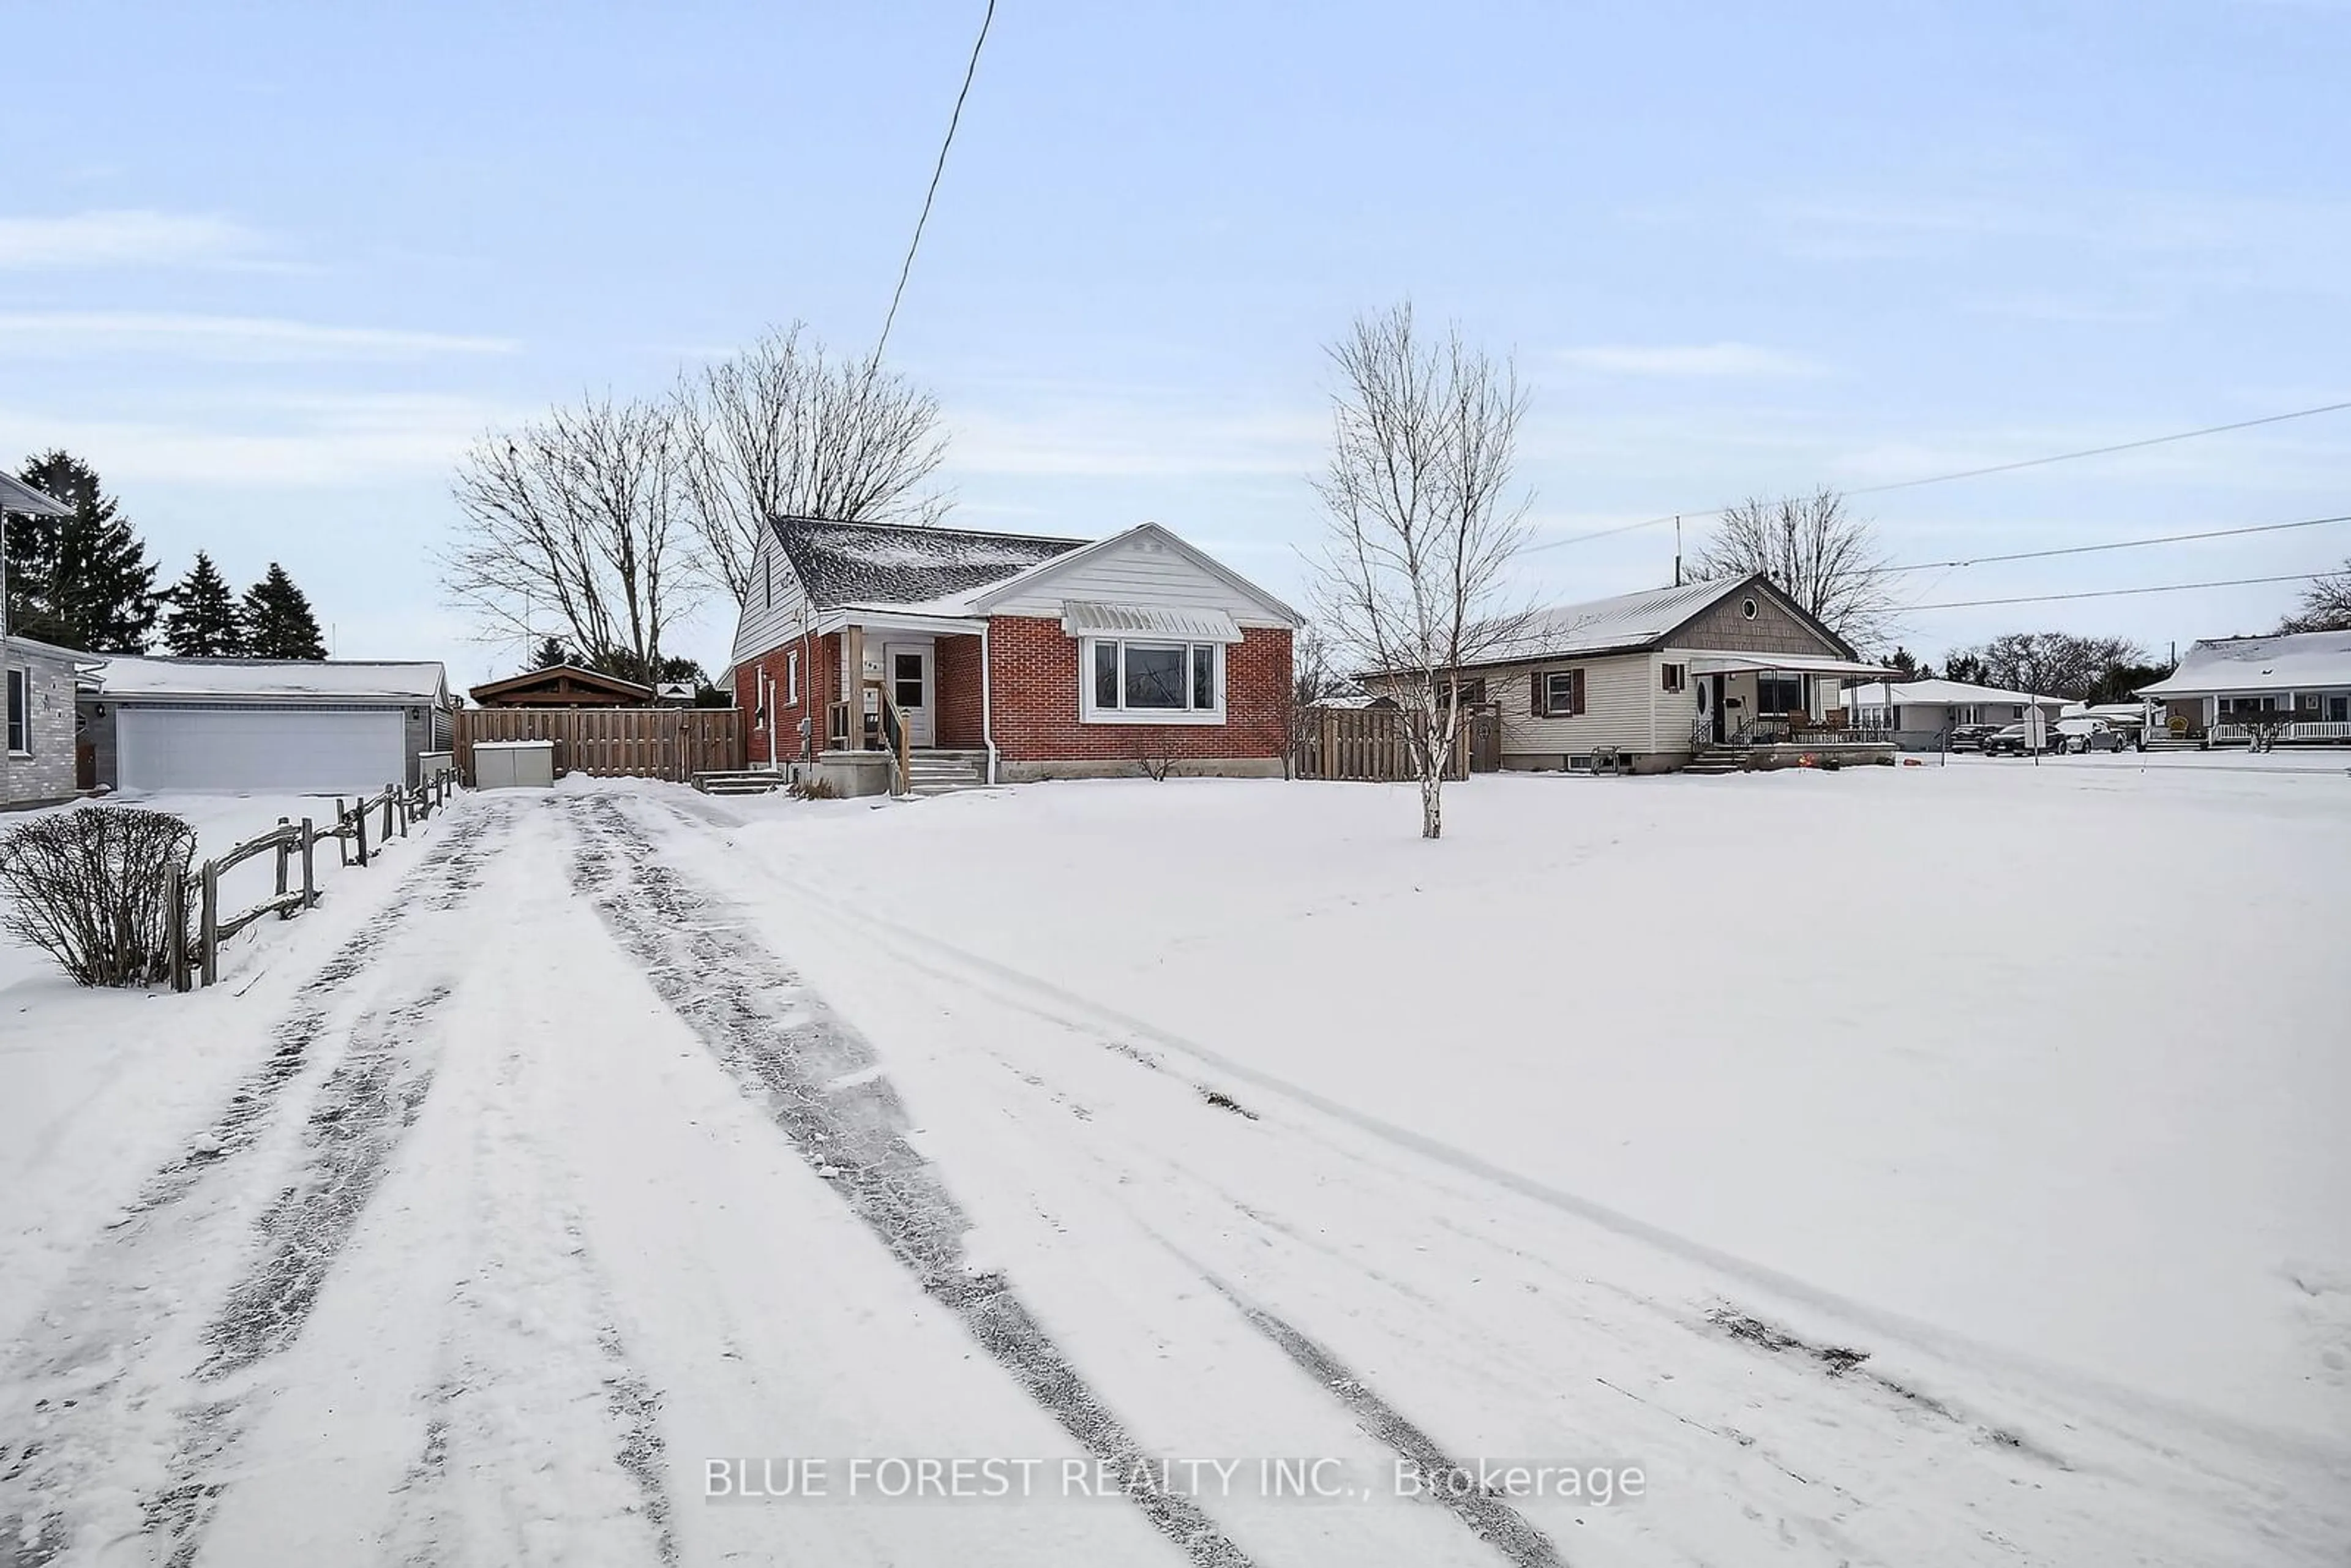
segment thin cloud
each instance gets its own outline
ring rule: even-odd
[[[263,249],[261,235],[241,225],[217,216],[172,214],[143,210],[112,210],[51,217],[0,217],[0,268],[23,269],[147,267],[161,267],[252,264]]]
[[[370,328],[338,327],[266,318],[124,312],[0,313],[0,351],[20,355],[78,356],[100,352],[144,352],[242,361],[411,358],[510,353],[519,346],[508,339]]]
[[[182,410],[148,419],[71,419],[38,411],[0,407],[0,451],[39,451],[55,445],[89,456],[112,484],[132,482],[263,489],[329,489],[381,480],[448,475],[466,447],[488,427],[512,422],[520,411],[471,399],[413,394],[363,394],[214,403],[201,416]]]
[[[1680,378],[1723,378],[1809,376],[1823,373],[1822,367],[1811,361],[1755,345],[1737,342],[1719,342],[1702,345],[1601,345],[1562,350],[1558,357],[1563,364],[1577,369],[1620,375]]]

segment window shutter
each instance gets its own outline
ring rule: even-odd
[[[1586,695],[1585,670],[1578,669],[1573,673],[1573,714],[1581,716],[1586,711]]]
[[[1544,674],[1539,670],[1531,673],[1531,681],[1530,710],[1532,716],[1546,716],[1545,698],[1547,694]]]

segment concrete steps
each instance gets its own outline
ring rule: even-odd
[[[745,795],[768,793],[782,787],[784,780],[780,773],[768,769],[742,769],[695,773],[692,782],[695,790],[713,795]]]
[[[927,798],[986,787],[986,753],[977,751],[925,749],[912,751],[909,756],[909,791],[916,797]]]

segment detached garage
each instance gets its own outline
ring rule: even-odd
[[[84,742],[93,749],[98,781],[124,791],[192,790],[368,793],[392,781],[416,781],[419,755],[448,748],[454,727],[444,673],[439,663],[311,662],[116,656],[108,660],[97,691],[85,693],[80,703]]]

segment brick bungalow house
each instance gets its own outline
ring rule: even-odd
[[[1145,765],[1181,773],[1278,777],[1281,770],[1296,611],[1160,526],[1149,522],[1096,541],[911,526],[778,517],[762,541],[732,653],[737,706],[747,717],[747,757],[754,768],[804,762],[853,794],[977,782],[1131,775]],[[901,733],[912,765],[905,779],[893,774]]]

